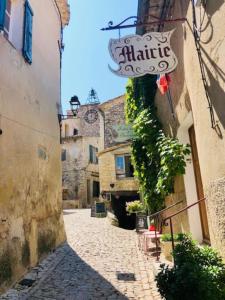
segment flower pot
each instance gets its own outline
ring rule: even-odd
[[[173,249],[172,248],[172,241],[162,241],[160,242],[162,254],[164,255],[165,259],[171,262],[172,262],[173,258],[172,253]],[[179,242],[174,242],[175,247]]]

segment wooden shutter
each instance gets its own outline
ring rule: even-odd
[[[96,164],[98,164],[98,148],[96,148],[96,155],[95,153],[96,157]]]
[[[93,163],[93,148],[90,144],[89,146],[89,153],[90,163]]]
[[[126,155],[125,158],[125,173],[126,177],[131,177],[135,176],[133,174],[134,170],[132,165],[131,162],[131,156]]]
[[[4,28],[5,13],[6,7],[6,0],[0,0],[0,30],[3,30]]]
[[[32,34],[33,16],[33,12],[30,5],[28,1],[26,1],[25,4],[24,23],[24,30],[23,49],[23,55],[26,61],[31,64],[32,62]]]

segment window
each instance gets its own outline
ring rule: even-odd
[[[119,178],[127,178],[135,176],[133,174],[134,170],[131,161],[131,157],[129,154],[125,154],[123,155],[118,155],[115,157],[116,171],[116,177]]]
[[[0,1],[0,30],[3,30],[4,29],[5,21],[5,17],[6,5],[6,1],[2,0],[4,1]]]
[[[98,148],[94,147],[91,145],[89,145],[89,159],[90,163],[97,164],[98,164],[98,157],[97,159]]]
[[[61,161],[66,161],[66,149],[62,149],[61,156]]]
[[[32,62],[32,36],[33,16],[33,12],[28,0],[19,0],[15,1],[9,0],[0,0],[0,30],[4,32],[4,36],[8,39],[13,46],[20,51],[22,50],[22,53],[26,61],[31,64]]]
[[[100,189],[99,182],[95,181],[93,181],[93,197],[99,197],[100,193]]]
[[[0,30],[2,30],[4,31],[4,35],[8,40],[9,36],[10,23],[11,9],[11,0],[1,0],[0,3]]]
[[[74,127],[73,134],[74,136],[78,135],[78,130],[75,128]]]
[[[26,61],[30,64],[32,63],[32,36],[33,18],[33,12],[31,7],[28,1],[26,0],[25,4],[24,23],[24,31],[23,50],[23,55]]]
[[[5,15],[4,24],[4,34],[7,39],[9,38],[10,23],[11,9],[11,0],[7,0],[6,3]]]

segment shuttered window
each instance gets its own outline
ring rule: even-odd
[[[23,55],[26,61],[31,64],[32,62],[32,34],[33,16],[33,12],[30,5],[28,1],[26,1],[25,4],[24,23],[24,30],[23,49]]]
[[[5,17],[6,4],[6,0],[0,0],[0,30],[3,30],[4,29]]]
[[[89,159],[90,163],[93,163],[93,152],[92,147],[93,146],[89,145]]]
[[[4,28],[4,35],[8,40],[9,38],[10,26],[11,10],[11,0],[6,0],[6,8],[5,13]]]
[[[98,159],[97,155],[98,151],[98,148],[94,147],[91,145],[89,145],[89,162],[94,164],[98,164]]]

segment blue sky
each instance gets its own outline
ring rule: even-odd
[[[116,31],[101,31],[101,27],[106,27],[110,20],[117,24],[129,16],[136,16],[137,10],[138,0],[70,0],[71,18],[69,26],[64,29],[64,37],[65,49],[63,55],[62,84],[62,98],[63,108],[66,109],[69,107],[67,103],[71,96],[77,95],[83,104],[86,102],[89,91],[93,87],[97,92],[101,102],[114,98],[124,93],[127,79],[116,76],[108,70],[108,64],[114,65],[110,57],[108,50],[108,43],[110,38],[118,38],[120,32]],[[124,30],[121,31],[121,36],[135,33],[135,28]]]

